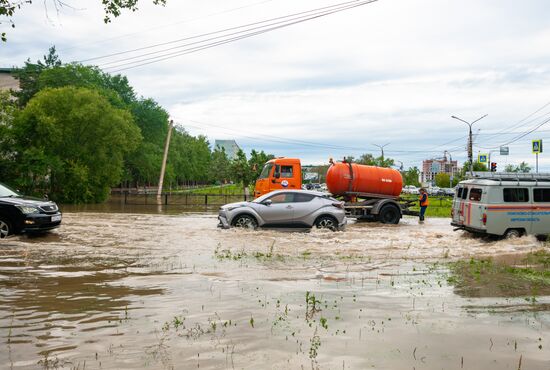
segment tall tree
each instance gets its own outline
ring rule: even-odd
[[[64,87],[60,88],[42,90],[31,100],[16,119],[13,126],[13,135],[16,143],[19,185],[26,189],[33,190],[37,188],[48,189],[52,198],[62,202],[78,203],[83,202],[101,202],[107,198],[111,187],[119,183],[123,170],[123,157],[137,147],[142,137],[129,112],[113,107],[106,98],[96,91],[84,88]]]
[[[23,107],[39,90],[39,78],[43,71],[63,65],[57,54],[55,46],[49,48],[48,54],[43,56],[43,61],[39,60],[35,63],[31,62],[28,58],[24,67],[16,69],[13,74],[15,78],[19,80],[19,89],[12,92],[15,97],[17,98],[19,106]]]
[[[371,153],[367,153],[362,155],[361,156],[357,161],[356,159],[356,163],[367,165],[383,167],[391,167],[395,164],[393,159],[385,157],[380,156],[378,157],[374,157]]]
[[[437,173],[435,177],[435,182],[436,186],[444,188],[446,188],[450,187],[450,175],[446,173]]]
[[[274,158],[274,155],[270,154],[266,154],[263,150],[259,152],[253,149],[250,154],[250,158],[248,161],[251,172],[251,181],[255,181],[259,177],[262,170],[266,162]]]
[[[209,172],[209,177],[210,181],[215,182],[222,184],[226,182],[231,176],[230,168],[231,166],[231,162],[228,158],[224,148],[216,147],[211,154],[211,158]]]
[[[419,178],[420,174],[420,170],[416,167],[412,167],[407,170],[403,172],[402,173],[404,184],[405,185],[409,185],[420,186]]]

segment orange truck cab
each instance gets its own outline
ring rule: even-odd
[[[258,179],[255,184],[254,197],[256,198],[272,191],[282,189],[290,189],[301,190],[302,182],[302,173],[300,160],[296,158],[275,158],[266,163]]]

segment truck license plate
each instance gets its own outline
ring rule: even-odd
[[[62,217],[61,215],[55,215],[51,217],[51,221],[54,222],[59,221],[63,218]]]

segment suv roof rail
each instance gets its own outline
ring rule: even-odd
[[[477,172],[473,172],[473,176],[469,175],[466,177],[469,179],[483,179],[499,181],[512,180],[518,181],[523,180],[532,181],[541,180],[546,181],[550,181],[550,173],[527,173],[505,172],[497,172],[479,171]]]

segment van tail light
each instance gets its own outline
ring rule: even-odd
[[[483,225],[486,225],[487,219],[487,215],[485,212],[482,216],[482,221]]]
[[[342,209],[344,209],[344,203],[342,202],[335,202],[331,204],[334,205],[332,206]]]

